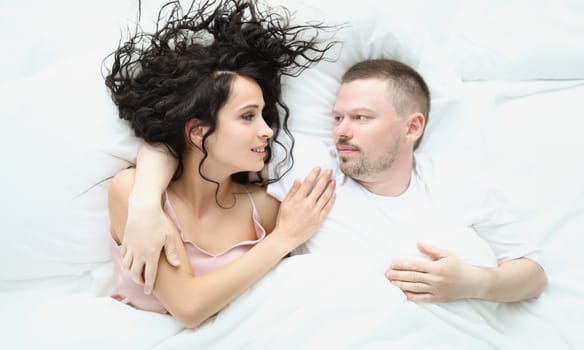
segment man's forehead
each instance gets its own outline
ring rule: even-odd
[[[344,83],[340,86],[333,108],[333,112],[340,112],[342,109],[342,113],[373,112],[381,107],[391,103],[388,95],[387,82],[379,79],[362,79]]]
[[[339,88],[336,95],[337,99],[342,98],[349,98],[353,97],[363,99],[375,97],[387,97],[389,90],[388,81],[375,78],[371,78],[369,79],[361,79],[342,83]]]
[[[349,114],[353,115],[356,114],[360,114],[371,115],[376,113],[376,109],[368,106],[364,104],[348,105],[344,105],[339,103],[334,105],[333,110],[333,114]]]

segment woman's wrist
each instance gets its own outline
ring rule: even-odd
[[[277,229],[273,230],[264,240],[264,241],[271,246],[270,248],[279,255],[280,259],[286,256],[300,244],[294,240],[278,233]]]
[[[161,209],[161,200],[162,194],[157,193],[153,191],[145,191],[147,192],[133,190],[130,194],[128,200],[128,205],[129,209],[140,208],[140,209],[149,208],[156,208]]]

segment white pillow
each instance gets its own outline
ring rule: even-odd
[[[11,128],[3,128],[0,135],[8,147],[3,147],[2,159],[5,163],[3,212],[8,212],[3,222],[4,252],[0,269],[0,279],[18,280],[63,275],[80,275],[91,270],[96,264],[109,260],[106,237],[109,231],[107,216],[107,181],[93,187],[129,164],[107,153],[132,160],[138,144],[127,127],[117,119],[115,109],[107,96],[99,70],[99,56],[85,55],[67,60],[36,76],[0,86],[0,93],[11,104],[3,107],[0,113],[10,119]]]
[[[3,145],[0,152],[4,165],[2,194],[5,199],[0,208],[3,213],[1,241],[3,248],[0,260],[0,280],[13,282],[55,276],[79,276],[110,260],[106,237],[109,231],[107,216],[107,182],[84,192],[129,164],[108,154],[109,153],[132,160],[138,143],[129,130],[117,117],[117,112],[107,93],[101,71],[101,60],[115,48],[120,37],[120,29],[126,26],[126,15],[134,17],[135,9],[130,9],[130,1],[123,3],[112,1],[75,8],[70,1],[54,1],[49,6],[26,0],[7,10],[6,32],[19,32],[18,40],[11,47],[19,49],[1,58],[10,65],[0,65],[3,80],[0,84],[1,103],[0,110],[4,127],[0,128]],[[24,26],[34,22],[42,24],[42,29]]]
[[[444,45],[445,54],[463,80],[527,80],[550,79],[584,79],[584,5],[580,0],[536,1],[519,0],[513,1],[502,1],[485,0],[481,1],[464,2],[464,15],[452,20],[456,23],[449,39]]]
[[[450,103],[454,100],[459,101],[462,94],[462,81],[458,76],[446,63],[430,41],[420,17],[405,8],[397,12],[382,1],[365,1],[345,3],[341,6],[333,2],[318,3],[318,7],[295,2],[295,6],[283,4],[293,9],[297,7],[304,9],[295,14],[298,19],[322,20],[325,24],[344,24],[343,28],[332,34],[331,38],[340,42],[328,55],[332,60],[319,63],[296,78],[286,81],[284,92],[284,99],[291,111],[290,128],[295,132],[317,137],[331,143],[330,134],[333,124],[331,112],[342,74],[352,65],[362,60],[370,58],[391,58],[399,60],[415,68],[424,76],[431,90],[433,104],[435,108],[433,114],[439,115],[442,106]]]

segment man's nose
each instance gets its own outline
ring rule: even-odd
[[[352,138],[352,127],[349,118],[343,118],[335,127],[333,130],[333,134],[336,140],[337,139],[341,138],[345,138],[349,139]]]

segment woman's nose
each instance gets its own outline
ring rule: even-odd
[[[271,127],[267,124],[263,118],[261,120],[261,125],[258,133],[261,138],[267,139],[272,137],[274,132],[273,131]]]

